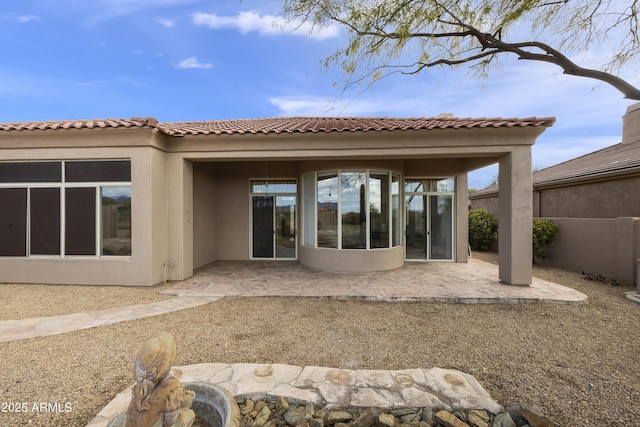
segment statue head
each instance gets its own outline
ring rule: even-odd
[[[148,377],[149,379],[157,381],[165,376],[169,373],[171,366],[175,360],[177,348],[176,342],[173,336],[166,332],[160,332],[146,341],[140,349],[135,364],[135,370],[134,374],[137,382],[140,378]]]
[[[147,401],[158,382],[168,375],[172,365],[175,360],[177,348],[176,342],[173,336],[166,332],[160,332],[146,341],[141,348],[136,359],[134,367],[134,372],[135,384],[133,389],[134,393],[134,400],[139,411],[148,409]]]

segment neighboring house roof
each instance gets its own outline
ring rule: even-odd
[[[533,189],[547,186],[562,185],[570,182],[599,179],[623,174],[636,173],[640,171],[640,142],[624,144],[620,143],[535,172],[532,176]],[[470,194],[469,199],[493,196],[498,192],[500,186],[496,185]]]
[[[397,130],[440,129],[523,127],[551,127],[555,121],[554,117],[540,118],[455,118],[449,117],[427,118],[386,118],[364,117],[283,117],[279,118],[220,120],[193,122],[175,122],[159,123],[153,118],[107,119],[35,122],[0,124],[0,131],[22,131],[93,128],[152,127],[172,136],[223,134],[293,133],[344,132]]]

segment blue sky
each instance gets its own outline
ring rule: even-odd
[[[556,125],[545,132],[533,148],[533,166],[544,168],[619,142],[621,131],[621,117],[631,102],[609,86],[586,79],[565,76],[551,65],[508,60],[486,80],[476,80],[464,69],[433,69],[416,76],[391,76],[363,92],[357,88],[343,93],[341,70],[323,70],[322,60],[344,44],[344,30],[333,27],[311,34],[304,27],[292,32],[278,17],[278,1],[148,0],[25,0],[4,2],[0,9],[0,33],[4,60],[0,62],[0,123],[72,119],[154,117],[162,122],[310,115],[429,117],[448,112],[460,117],[557,117]],[[496,165],[471,173],[469,187],[483,188],[498,171]],[[574,59],[587,67],[599,56],[597,52],[585,52]],[[634,84],[640,84],[638,66],[620,74]]]

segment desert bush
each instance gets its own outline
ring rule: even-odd
[[[469,244],[472,250],[477,250],[479,251],[488,250],[491,243],[497,236],[498,226],[498,222],[496,217],[484,209],[475,209],[470,211],[468,215],[469,229]]]
[[[533,239],[533,262],[535,263],[535,258],[543,259],[548,258],[549,255],[548,248],[553,242],[559,232],[559,226],[554,222],[547,219],[535,218],[533,221],[533,231],[532,235]]]

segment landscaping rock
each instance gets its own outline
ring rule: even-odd
[[[531,404],[525,403],[521,403],[521,411],[524,417],[528,422],[531,427],[557,427],[557,424],[548,418],[543,415],[541,410],[536,406]]]
[[[469,425],[455,416],[451,413],[445,410],[441,410],[434,414],[434,418],[444,427],[469,427]]]
[[[494,420],[492,427],[517,427],[516,423],[514,421],[509,413],[505,412],[506,413],[499,414]]]
[[[281,397],[269,397],[253,400],[240,397],[238,401],[242,416],[240,427],[525,427],[557,427],[557,424],[547,417],[534,405],[529,404],[511,403],[505,407],[509,410],[496,415],[485,410],[451,411],[442,409],[435,412],[433,407],[408,408],[348,407],[327,407],[317,406],[310,402],[303,406],[301,401],[290,402]]]
[[[268,406],[263,406],[259,413],[256,416],[253,423],[252,424],[253,427],[263,427],[271,417],[271,411]]]
[[[472,427],[490,427],[490,416],[486,411],[470,410],[467,416],[467,423]]]
[[[325,423],[329,425],[351,420],[353,416],[349,413],[345,411],[331,411],[327,416]]]
[[[376,422],[379,412],[373,409],[367,409],[354,420],[352,426],[355,427],[369,427],[373,426]]]
[[[380,427],[393,427],[395,423],[396,420],[394,416],[390,414],[386,413],[381,413],[378,417],[378,424],[376,424]]]

